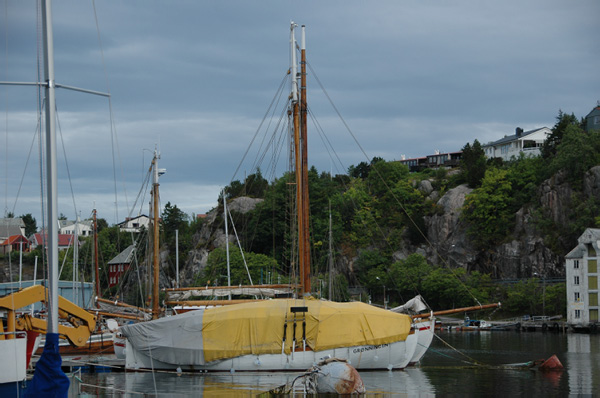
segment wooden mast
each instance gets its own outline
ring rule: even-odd
[[[95,208],[93,211],[93,219],[94,237],[93,241],[94,253],[95,279],[96,296],[99,298],[101,297],[100,280],[99,276],[98,243],[97,234],[98,236],[97,219],[97,212]]]
[[[303,281],[303,295],[311,294],[310,265],[310,246],[309,223],[309,195],[308,172],[307,149],[307,102],[306,79],[306,60],[305,37],[305,25],[301,26],[301,76],[300,99],[301,153],[302,197],[302,216],[303,220],[302,225],[303,254],[302,252],[304,266],[302,275]]]
[[[292,85],[292,107],[296,178],[296,204],[298,231],[298,247],[300,292],[302,296],[311,294],[310,272],[309,215],[307,144],[307,130],[306,126],[307,116],[306,87],[306,71],[304,26],[302,26],[300,92],[298,88],[298,77],[296,51],[295,29],[297,25],[292,21],[291,26],[291,63]]]
[[[296,210],[298,230],[298,249],[299,271],[300,293],[303,295],[305,291],[304,280],[304,262],[303,258],[304,246],[304,242],[302,234],[303,226],[303,220],[301,207],[302,199],[302,172],[300,137],[300,112],[298,86],[297,75],[298,75],[297,68],[296,49],[295,30],[296,24],[291,21],[291,32],[290,43],[291,59],[292,109],[294,141],[295,168],[296,196]]]

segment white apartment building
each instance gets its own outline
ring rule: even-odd
[[[566,274],[567,300],[567,324],[574,329],[585,329],[593,331],[597,329],[599,320],[598,285],[598,254],[600,251],[600,229],[588,228],[584,232],[578,239],[578,244],[565,258],[566,262],[565,267]]]

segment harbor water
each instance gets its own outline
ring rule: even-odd
[[[418,396],[425,397],[454,395],[465,396],[539,396],[552,397],[575,396],[595,396],[600,393],[600,335],[547,332],[529,333],[510,331],[461,332],[455,331],[438,331],[429,350],[419,366],[401,371],[360,372],[366,387],[368,397]],[[128,397],[158,396],[163,397],[252,397],[293,380],[299,373],[259,373],[181,374],[154,372],[81,373],[81,383],[74,380],[71,389],[71,396]],[[564,370],[546,372],[517,366],[528,362],[551,357],[555,353],[564,366]]]

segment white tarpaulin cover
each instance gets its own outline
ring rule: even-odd
[[[136,349],[144,354],[164,362],[185,365],[201,365],[205,363],[203,349],[202,324],[204,308],[174,316],[162,318],[157,320],[121,326],[121,332]]]

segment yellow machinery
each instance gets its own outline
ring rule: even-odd
[[[18,291],[0,298],[0,310],[5,310],[7,313],[7,335],[0,334],[0,339],[9,339],[14,338],[14,332],[19,330],[32,331],[44,334],[47,332],[47,321],[43,319],[37,318],[28,313],[24,313],[17,316],[15,311],[38,302],[47,302],[48,294],[47,290],[44,286],[36,285]],[[90,313],[64,298],[59,295],[59,319],[66,321],[58,325],[58,332],[61,338],[65,338],[73,345],[78,346],[82,346],[86,343],[96,326],[96,316]],[[4,326],[0,318],[0,331],[4,330]]]

